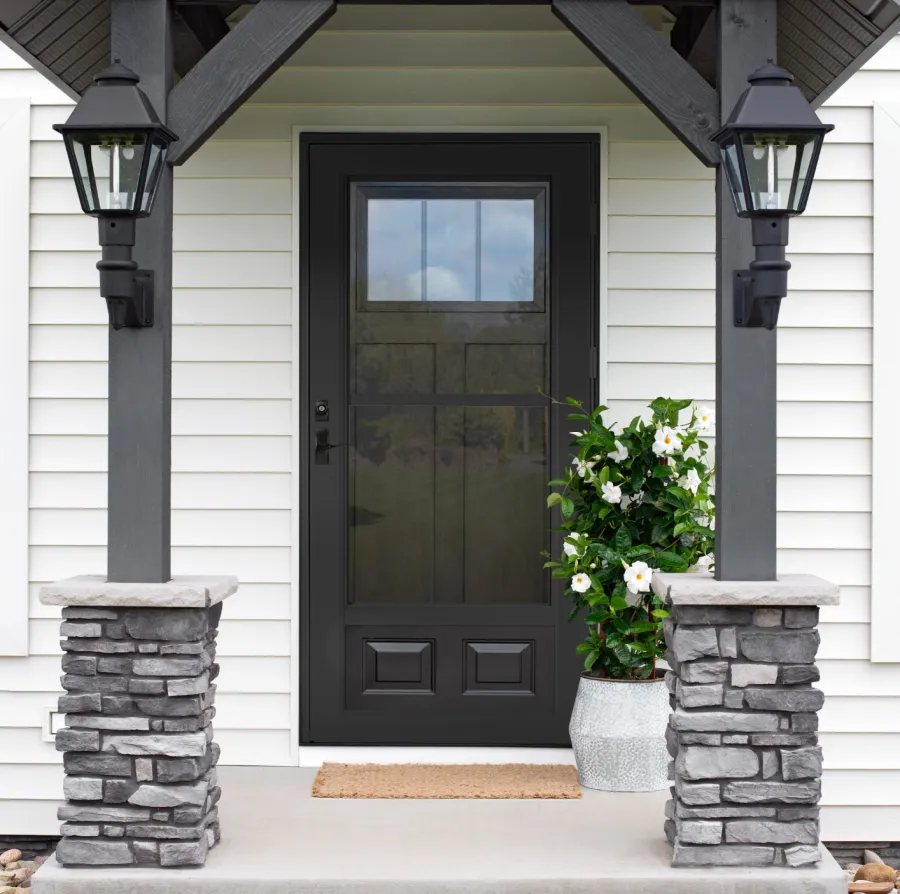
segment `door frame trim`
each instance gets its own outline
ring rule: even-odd
[[[302,533],[307,526],[306,501],[300,497],[304,491],[307,472],[307,444],[304,435],[308,411],[301,367],[304,360],[302,329],[304,317],[300,243],[303,206],[301,199],[301,135],[313,133],[346,134],[453,134],[458,136],[492,134],[513,136],[517,134],[591,134],[599,137],[599,186],[597,273],[598,295],[598,351],[597,392],[600,403],[605,403],[607,393],[608,195],[609,129],[607,125],[525,126],[475,126],[345,125],[312,125],[295,124],[292,128],[291,188],[292,192],[291,347],[291,480],[290,643],[290,764],[296,766],[304,766],[304,755],[317,746],[301,745],[303,711],[301,679],[308,677],[308,669],[301,665],[310,656],[304,647],[302,625],[305,606],[306,570],[300,567]]]

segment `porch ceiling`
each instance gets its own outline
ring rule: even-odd
[[[810,100],[817,104],[823,101],[900,29],[900,0],[779,0],[778,61],[790,69]],[[110,59],[110,25],[109,0],[0,0],[0,26],[8,37],[8,42],[73,96],[81,93]],[[234,0],[173,0],[176,11],[174,41],[176,74],[184,74],[229,31],[229,19],[244,5]],[[675,19],[671,45],[711,82],[714,78],[715,32],[710,14],[718,0],[672,0],[656,5],[647,0],[631,0],[635,5],[664,7]],[[549,0],[521,0],[525,3],[549,3]],[[342,2],[376,2],[380,0],[338,0]],[[395,0],[395,3],[411,3],[417,0]]]

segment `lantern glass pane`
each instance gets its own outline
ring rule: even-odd
[[[151,211],[160,180],[164,162],[165,149],[160,142],[154,139],[149,148],[147,173],[141,200],[141,211],[148,215]]]
[[[818,137],[812,134],[796,133],[754,133],[743,135],[743,154],[748,176],[749,193],[752,211],[794,214],[801,212],[810,177],[813,173],[811,163]]]
[[[739,162],[737,145],[732,139],[721,147],[722,162],[738,216],[744,214],[747,210],[746,200]]]
[[[108,212],[127,214],[141,211],[138,193],[146,148],[146,135],[142,133],[107,133],[76,134],[72,136],[72,147],[79,169],[79,178],[82,183],[89,213]]]

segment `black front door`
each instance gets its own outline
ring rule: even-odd
[[[568,745],[567,725],[580,669],[574,649],[583,632],[566,622],[568,607],[561,588],[542,568],[542,551],[559,552],[560,541],[545,505],[546,483],[566,461],[572,425],[548,397],[594,399],[598,142],[591,136],[314,135],[302,139],[302,255],[304,366],[304,492],[303,737],[306,742],[337,743]]]

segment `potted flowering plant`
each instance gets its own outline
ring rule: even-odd
[[[588,634],[578,648],[585,660],[570,731],[583,785],[611,790],[648,790],[667,787],[667,755],[663,738],[668,718],[668,694],[656,665],[665,653],[663,623],[669,612],[650,587],[654,573],[709,569],[713,562],[715,518],[712,471],[703,434],[713,427],[712,412],[689,401],[658,398],[650,403],[650,420],[638,417],[617,433],[603,422],[604,405],[589,413],[578,400],[568,399],[574,411],[567,416],[585,427],[573,434],[576,453],[566,478],[553,480],[548,506],[559,506],[565,535],[561,560],[546,562],[554,577],[568,580],[566,594],[574,603],[570,620],[582,615]],[[679,425],[679,417],[690,407],[690,420]]]

